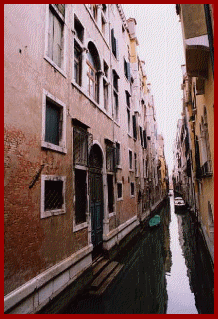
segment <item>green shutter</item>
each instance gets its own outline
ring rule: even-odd
[[[59,127],[61,112],[60,108],[52,104],[47,102],[46,109],[46,120],[45,137],[45,141],[52,143],[56,145],[59,145]]]

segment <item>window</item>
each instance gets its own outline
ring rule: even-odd
[[[130,82],[131,77],[130,72],[130,63],[126,61],[125,57],[124,60],[124,72],[126,79]]]
[[[107,171],[112,172],[114,172],[115,164],[115,151],[114,146],[112,142],[108,140],[106,140],[106,167]]]
[[[115,57],[116,57],[117,60],[118,58],[118,40],[115,38],[114,33],[114,29],[111,29],[111,40],[112,52]]]
[[[84,29],[82,25],[76,16],[75,15],[74,22],[74,29],[76,37],[83,43],[84,35]]]
[[[76,225],[86,222],[86,218],[87,200],[87,191],[86,174],[86,170],[83,170],[75,169],[75,221]]]
[[[144,146],[143,135],[143,131],[141,125],[140,127],[140,132],[141,144],[142,148]]]
[[[143,130],[143,134],[144,146],[145,150],[147,147],[147,139],[146,130]]]
[[[129,169],[132,170],[132,152],[133,151],[129,150]]]
[[[123,197],[122,192],[122,184],[123,183],[119,182],[117,184],[117,195],[118,199],[122,199],[122,195]]]
[[[46,91],[44,90],[43,98],[42,117],[42,139],[41,146],[47,148],[66,153],[66,105]]]
[[[119,121],[119,109],[118,92],[118,81],[119,77],[115,70],[113,70],[113,87],[114,93],[113,91],[114,103],[114,116],[116,121]]]
[[[64,5],[49,5],[49,17],[48,38],[48,50],[47,54],[50,59],[59,67],[62,68],[63,66],[63,41],[64,23],[64,19],[65,9]],[[63,8],[60,11],[59,8]]]
[[[133,128],[133,138],[136,139],[137,139],[137,133],[136,120],[136,116],[134,115],[132,116]]]
[[[131,131],[130,118],[130,111],[127,107],[127,114],[128,128],[128,133],[129,135]]]
[[[114,90],[114,117],[116,121],[119,121],[119,108],[118,99],[118,95]]]
[[[126,99],[126,104],[129,109],[130,107],[130,96],[131,96],[129,92],[127,91],[125,91]]]
[[[89,42],[88,47],[89,53],[88,51],[87,58],[87,89],[90,96],[98,103],[99,103],[99,75],[98,70],[99,72],[100,68],[99,56],[96,48],[92,42]]]
[[[135,168],[135,175],[137,175],[137,155],[135,152],[134,154]]]
[[[89,4],[89,8],[96,22],[97,22],[97,5],[95,4]]]
[[[108,77],[108,70],[109,68],[106,62],[104,60],[104,74],[107,79]]]
[[[114,198],[114,192],[113,179],[113,175],[109,174],[107,176],[108,193],[108,207],[109,213],[112,213],[113,212]]]
[[[134,182],[131,182],[130,185],[130,192],[131,196],[134,196],[135,194],[135,187]]]
[[[73,132],[73,149],[74,161],[74,165],[78,165],[87,166],[88,164],[88,144],[90,139],[90,135],[87,131],[83,129],[78,127],[74,127]]]
[[[76,42],[74,42],[74,79],[77,84],[81,86],[82,70],[82,49],[78,46]]]
[[[45,218],[54,215],[62,214],[66,212],[65,207],[65,178],[64,176],[42,175],[41,178],[41,218]]]
[[[120,143],[116,142],[116,165],[117,167],[120,166]]]
[[[105,110],[108,110],[108,84],[104,78],[103,83],[103,89],[104,93],[103,91],[104,95],[104,106]]]

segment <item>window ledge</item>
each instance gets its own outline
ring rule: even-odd
[[[119,165],[115,168],[122,170],[122,166],[120,165]]]
[[[86,222],[79,224],[78,225],[74,224],[73,231],[74,232],[76,232],[83,229],[88,227],[88,223]]]
[[[66,154],[67,153],[67,149],[64,147],[59,146],[48,142],[42,141],[41,142],[41,147],[53,150],[54,151],[55,151]]]
[[[61,69],[55,62],[50,59],[52,58],[50,58],[46,55],[45,54],[44,58],[48,63],[52,65],[55,69],[56,70],[63,76],[66,78],[67,77],[65,72],[63,72],[65,71]]]
[[[45,218],[57,215],[65,214],[66,213],[65,209],[57,209],[55,210],[45,211],[41,213],[41,217],[42,219]]]
[[[114,216],[116,216],[116,212],[111,212],[113,213],[109,213],[108,217],[110,218]]]
[[[123,201],[123,197],[119,198],[117,198],[117,203],[119,201]]]

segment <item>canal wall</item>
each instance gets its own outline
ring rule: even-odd
[[[92,272],[92,245],[89,245],[65,260],[47,270],[6,296],[4,300],[4,312],[10,314],[56,313],[69,301],[77,296],[91,281],[93,277]],[[137,239],[140,233],[150,217],[154,215],[158,209],[162,206],[167,196],[157,202],[143,214],[141,220],[135,218],[119,226],[116,232],[110,234],[104,252],[105,257],[112,259],[119,253],[132,241]]]

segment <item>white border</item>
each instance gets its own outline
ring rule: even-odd
[[[63,153],[67,154],[66,143],[66,104],[61,101],[57,98],[44,89],[43,88],[43,92],[42,111],[42,128],[41,147],[42,147],[50,149]],[[48,98],[53,102],[59,107],[62,108],[63,116],[63,117],[62,137],[59,143],[59,145],[54,145],[56,144],[50,143],[45,141],[45,134],[46,116],[46,99]]]
[[[66,213],[66,205],[65,198],[66,182],[66,178],[65,176],[49,175],[41,175],[41,218],[46,218],[54,215],[58,215]],[[53,210],[45,211],[44,203],[45,191],[45,181],[48,181],[46,180],[55,181],[63,181],[63,205],[61,209],[57,209]]]

